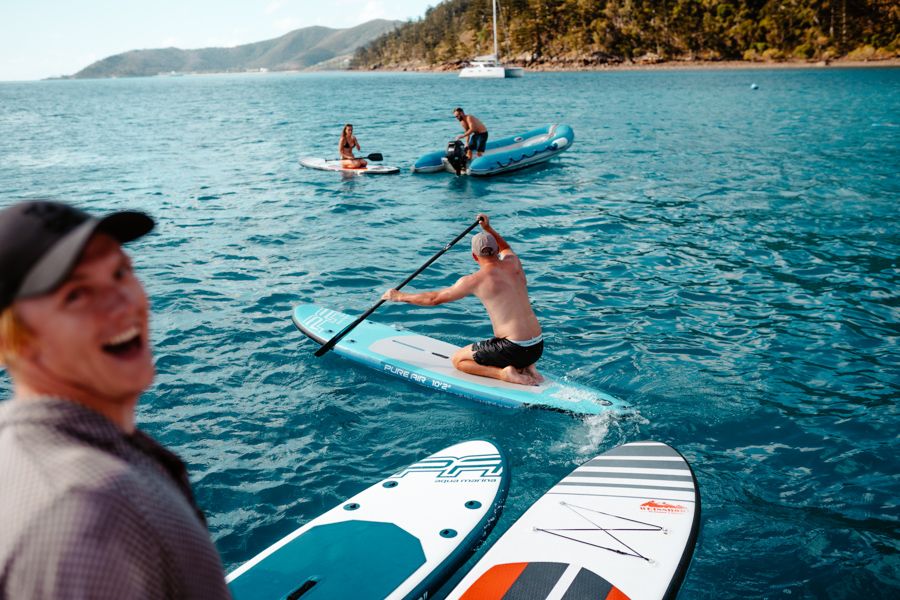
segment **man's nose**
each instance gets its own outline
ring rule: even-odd
[[[110,313],[121,310],[128,310],[140,303],[140,294],[138,290],[129,286],[117,285],[109,285],[104,291],[101,308]]]

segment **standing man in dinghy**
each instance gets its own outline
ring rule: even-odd
[[[488,136],[488,130],[481,120],[473,115],[467,115],[460,106],[454,110],[454,115],[461,124],[464,131],[464,133],[456,137],[457,141],[467,137],[467,146],[466,153],[468,162],[472,159],[472,154],[473,150],[477,152],[478,157],[483,156]]]
[[[493,327],[494,337],[461,348],[451,357],[454,367],[466,373],[527,385],[538,385],[544,380],[534,366],[542,354],[543,346],[542,329],[530,305],[526,279],[520,260],[507,243],[491,226],[487,214],[478,215],[483,230],[472,238],[472,255],[479,266],[478,271],[462,277],[452,286],[438,291],[407,293],[392,289],[382,294],[384,300],[404,302],[422,306],[435,306],[473,295],[479,298],[487,311]]]

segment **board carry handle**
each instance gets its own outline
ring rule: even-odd
[[[315,357],[321,357],[330,350],[346,335],[363,321],[386,301],[381,299],[364,313],[315,351]],[[457,236],[419,268],[393,289],[399,290],[427,268],[461,239],[479,225],[481,219],[480,217]]]
[[[304,595],[318,583],[317,579],[310,578],[302,585],[287,596],[285,600],[297,600]]]
[[[327,162],[333,161],[348,160],[354,160],[363,159],[373,161],[382,161],[383,157],[382,153],[372,153],[364,157],[356,157],[352,159],[338,158],[329,158],[323,159]]]

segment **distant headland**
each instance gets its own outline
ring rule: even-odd
[[[724,68],[900,65],[900,12],[889,2],[870,0],[820,2],[816,0],[779,0],[703,3],[690,0],[502,0],[497,24],[503,63],[539,71],[678,68]],[[492,52],[491,2],[487,0],[446,0],[427,10],[422,19],[407,21],[373,20],[353,28],[338,29],[316,26],[299,29],[274,39],[228,48],[134,50],[105,58],[66,78],[97,78],[218,73],[321,70],[448,71],[460,69],[472,57]]]
[[[318,26],[297,29],[277,38],[228,48],[207,48],[186,50],[175,48],[133,50],[104,58],[65,78],[79,79],[217,73],[287,71],[348,68],[355,50],[395,28],[403,22],[378,19],[348,29],[336,29]]]

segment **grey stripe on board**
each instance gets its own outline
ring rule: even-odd
[[[568,567],[567,563],[530,562],[521,573],[503,596],[503,600],[533,600],[547,597]]]
[[[582,493],[570,492],[549,492],[545,495],[581,496],[593,497],[616,498],[646,500],[648,496],[637,496],[614,494]],[[654,500],[689,503],[693,504],[696,501],[685,499],[675,498],[653,497]]]
[[[605,459],[599,457],[587,462],[584,466],[618,467],[640,469],[659,469],[682,470],[688,470],[688,464],[682,460],[673,461],[637,460],[627,460]]]
[[[603,478],[626,479],[669,481],[680,481],[693,483],[693,478],[689,475],[677,475],[655,474],[611,472],[603,472],[584,469],[578,469],[568,476],[571,477],[588,477]]]
[[[636,446],[632,445],[625,445],[613,449],[603,454],[606,456],[635,456],[646,457],[650,456],[661,457],[674,457],[681,458],[679,454],[668,446],[662,445]]]
[[[570,482],[565,480],[558,483],[557,486],[571,486],[592,487],[615,488],[643,489],[652,490],[677,491],[689,493],[695,493],[694,487],[674,487],[664,486],[642,485],[607,483],[579,482]]]
[[[602,598],[606,598],[613,588],[612,584],[600,576],[582,567],[560,600],[594,600]]]

